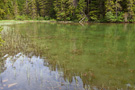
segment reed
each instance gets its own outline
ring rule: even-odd
[[[37,43],[32,42],[29,38],[25,37],[18,32],[13,29],[14,30],[11,30],[3,31],[2,34],[1,34],[4,41],[4,44],[3,42],[1,47],[0,47],[2,55],[4,55],[8,53],[10,55],[14,55],[21,52],[27,54],[33,52],[34,52],[35,55],[39,55],[40,54],[39,50],[40,52],[39,48],[40,49],[36,44]]]

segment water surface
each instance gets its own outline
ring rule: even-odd
[[[3,25],[4,29],[2,33],[3,40],[5,40],[5,42],[1,48],[1,73],[0,75],[1,79],[0,88],[7,90],[41,90],[60,90],[58,89],[65,90],[95,90],[106,89],[104,90],[129,89],[134,90],[135,82],[135,77],[134,79],[135,71],[134,61],[135,57],[135,28],[134,24],[90,24],[82,26],[75,24],[60,24],[36,23],[26,23],[7,25]]]

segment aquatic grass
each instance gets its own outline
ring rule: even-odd
[[[3,29],[0,25],[0,47],[4,41],[2,40],[1,36],[1,32]]]
[[[57,68],[59,72],[63,72],[62,78],[63,76],[66,81],[67,77],[70,84],[72,80],[72,76],[80,76],[82,80],[82,82],[86,85],[93,85],[92,87],[96,86],[102,88],[108,88],[109,85],[110,89],[111,90],[115,85],[115,89],[120,87],[124,87],[126,82],[127,84],[129,81],[132,85],[134,78],[132,81],[131,78],[126,78],[134,75],[134,51],[133,53],[134,47],[134,36],[134,32],[127,29],[128,30],[122,31],[124,27],[120,27],[124,25],[109,25],[109,27],[106,27],[106,25],[93,25],[82,27],[71,25],[60,25],[54,24],[54,25],[39,23],[41,24],[33,23],[34,24],[30,23],[29,24],[19,25],[15,25],[16,30],[13,30],[15,34],[9,35],[12,38],[7,42],[10,42],[3,51],[2,53],[3,55],[9,52],[5,49],[9,49],[10,53],[10,54],[14,54],[18,52],[23,52],[27,55],[29,54],[26,54],[30,52],[34,52],[34,55],[39,55],[39,54],[45,57],[47,57],[46,60],[49,64],[48,67],[49,65],[50,70],[55,70],[57,66]],[[18,40],[12,40],[13,38],[16,39],[20,39]],[[89,69],[93,69],[93,70],[89,72]],[[63,84],[67,86],[68,83]],[[118,27],[117,30],[114,26]],[[110,79],[111,83],[108,83]],[[102,85],[102,83],[104,83],[104,87]],[[120,75],[122,78],[119,79]],[[30,27],[28,26],[34,26],[32,27],[28,28]],[[17,37],[12,37],[15,35]],[[15,42],[20,42],[18,43],[13,43]],[[15,45],[10,45],[13,44]]]
[[[16,78],[17,71],[16,73],[16,68],[14,68],[14,75]]]
[[[16,54],[20,52],[28,53],[33,52],[36,54],[40,54],[39,49],[36,45],[36,44],[31,42],[28,38],[25,38],[18,33],[20,32],[15,32],[17,31],[13,30],[8,31],[10,30],[4,32],[3,30],[2,37],[4,39],[5,43],[3,43],[1,47],[0,46],[3,56],[5,52],[5,55],[7,53],[11,53],[9,54],[13,53],[11,54]]]

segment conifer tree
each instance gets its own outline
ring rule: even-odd
[[[115,13],[114,12],[114,0],[106,0],[105,5],[106,9],[106,13],[109,12]]]
[[[85,18],[86,16],[85,12],[86,8],[86,4],[85,0],[79,0],[76,11],[76,15],[78,20],[80,21],[80,20]]]
[[[90,14],[90,19],[96,21],[97,21],[99,16],[100,16],[100,8],[99,10],[100,6],[99,8],[100,2],[100,0],[94,1],[96,0],[91,0],[90,7],[89,16]]]
[[[37,4],[38,2],[38,6],[39,10],[38,8],[39,12],[39,15],[42,17],[48,16],[49,17],[54,15],[52,15],[54,12],[53,2],[55,1],[51,0],[38,0]]]
[[[3,5],[4,4],[3,8],[5,12],[4,19],[11,19],[13,17],[13,13],[11,12],[13,12],[13,8],[12,1],[8,0],[4,0],[4,1]]]
[[[19,15],[18,3],[17,0],[14,0],[13,3],[13,9],[14,13],[13,14],[15,18],[18,14]]]
[[[23,15],[27,20],[27,16],[32,19],[34,19],[39,16],[41,17],[45,17],[42,19],[46,19],[46,17],[51,18],[53,18],[59,20],[76,20],[81,21],[85,20],[96,21],[105,19],[105,20],[109,21],[113,21],[114,22],[119,20],[117,19],[125,18],[125,21],[130,20],[134,20],[135,16],[135,0],[0,0],[0,19],[13,19],[17,16],[19,15]]]
[[[17,0],[18,6],[18,10],[20,15],[21,15],[25,14],[24,7],[25,9],[26,0]]]
[[[26,0],[25,4],[25,8],[24,9],[25,15],[29,16],[30,18],[35,19],[37,15],[37,9],[35,0]]]
[[[34,19],[37,17],[37,12],[36,1],[35,0],[31,0],[31,3],[29,3],[30,13],[31,18]]]
[[[134,7],[135,1],[133,0],[127,0],[127,8],[129,16],[129,19],[134,19],[134,15],[135,15],[134,11]]]
[[[2,0],[0,0],[0,20],[4,18],[5,12],[4,8],[3,10],[4,5],[4,1]]]
[[[114,4],[115,8],[116,17],[117,19],[118,13],[122,8],[120,4],[121,3],[119,2],[123,0],[117,0],[115,2],[115,6]]]
[[[56,12],[56,16],[58,20],[69,20],[73,17],[70,16],[73,16],[74,11],[75,7],[74,6],[73,1],[65,0],[56,0],[54,3],[54,9]]]

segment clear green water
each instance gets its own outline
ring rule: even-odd
[[[135,77],[134,79],[135,73],[135,24],[90,24],[83,26],[76,24],[60,24],[36,23],[32,23],[25,23],[9,25],[3,25],[4,29],[2,33],[2,36],[5,42],[1,48],[1,65],[0,69],[1,71],[0,78],[1,76],[0,88],[7,90],[14,90],[12,89],[19,90],[101,90],[102,88],[105,90],[114,90],[118,89],[123,90],[129,89],[130,90],[134,90],[135,84]]]

